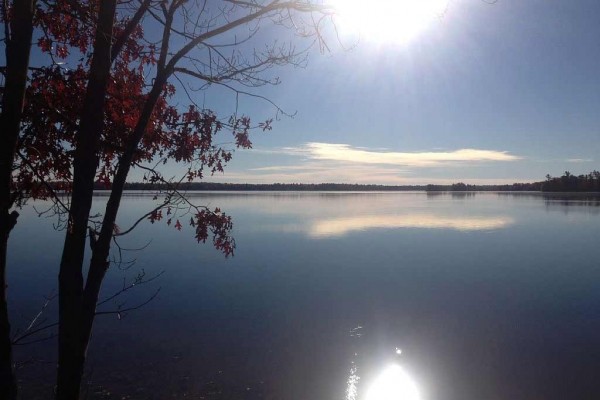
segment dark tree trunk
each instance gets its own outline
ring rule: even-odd
[[[2,214],[0,217],[0,224],[2,231],[0,240],[0,267],[2,271],[0,278],[0,371],[0,399],[15,399],[17,394],[17,386],[12,355],[12,348],[10,336],[10,324],[8,315],[6,269],[8,239],[10,231],[16,222],[17,213],[9,214],[3,206]]]
[[[71,400],[78,399],[85,360],[85,349],[82,345],[83,266],[88,220],[93,198],[93,189],[98,161],[98,145],[103,126],[103,113],[107,83],[110,75],[111,61],[111,48],[116,4],[116,0],[101,1],[95,37],[94,50],[86,96],[83,107],[80,126],[77,137],[74,165],[74,174],[70,213],[59,273],[59,357],[57,379],[56,399]]]
[[[132,164],[135,152],[146,130],[157,102],[162,92],[170,72],[165,71],[165,62],[167,56],[171,25],[173,20],[173,14],[176,8],[172,6],[167,14],[163,31],[163,38],[160,57],[157,67],[159,71],[144,105],[136,126],[132,135],[128,141],[125,151],[119,159],[118,166],[111,188],[111,192],[106,208],[99,237],[92,249],[92,256],[83,297],[82,338],[81,346],[86,352],[91,336],[98,298],[103,280],[109,265],[108,259],[114,227],[127,177]],[[144,12],[150,3],[145,1],[142,5],[140,11]]]
[[[8,243],[9,234],[16,223],[18,212],[9,213],[12,205],[11,186],[11,177],[13,161],[20,129],[26,85],[33,28],[33,20],[34,0],[15,1],[11,13],[11,19],[9,23],[10,36],[5,38],[6,64],[5,86],[2,101],[2,113],[0,117],[0,399],[15,399],[17,392],[17,387],[13,364],[10,336],[10,326],[7,305],[7,291],[6,270]]]
[[[132,165],[134,154],[151,118],[155,106],[162,92],[164,83],[166,82],[164,73],[156,79],[153,87],[145,103],[136,127],[124,153],[119,159],[118,168],[111,186],[111,193],[106,207],[101,230],[99,237],[92,250],[92,257],[85,287],[83,302],[83,312],[82,345],[85,350],[90,340],[100,289],[109,264],[108,259],[114,226],[118,212],[128,173]]]

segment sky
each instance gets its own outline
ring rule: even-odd
[[[334,40],[328,52],[313,51],[305,68],[286,67],[277,71],[282,84],[258,91],[294,116],[278,118],[270,132],[256,132],[252,137],[254,149],[237,151],[224,173],[206,178],[212,182],[287,183],[310,183],[439,184],[456,182],[501,184],[544,180],[545,174],[560,175],[566,170],[579,175],[600,168],[600,39],[600,2],[591,0],[500,0],[493,4],[480,0],[450,0],[444,13],[407,41],[397,41],[343,34],[340,43]],[[240,111],[260,119],[275,114],[272,105],[252,98],[240,98]],[[236,102],[230,93],[217,100],[223,104]]]
[[[596,0],[483,0],[325,0],[340,4],[361,3],[371,5],[371,10],[358,10],[358,16],[368,15],[371,27],[381,27],[384,33],[375,34],[363,26],[366,19],[354,21],[361,34],[337,19],[340,37],[326,36],[329,51],[320,51],[317,45],[310,51],[305,67],[284,66],[268,71],[265,77],[279,77],[280,85],[256,89],[254,93],[268,98],[270,102],[216,88],[191,93],[195,101],[226,116],[236,110],[251,117],[256,123],[277,115],[271,101],[294,117],[278,116],[271,131],[252,134],[253,149],[236,151],[225,172],[204,178],[213,182],[282,183],[362,183],[395,185],[464,183],[481,184],[502,184],[545,180],[546,175],[558,176],[567,170],[577,175],[600,169],[600,25],[600,2]],[[428,1],[443,3],[443,12],[430,19],[407,39],[397,41],[415,21],[387,12],[379,13],[375,3],[422,3]],[[165,177],[180,177],[185,168],[167,163]],[[140,181],[144,172],[132,171],[129,181]],[[181,90],[177,102],[184,106],[189,103]],[[273,36],[266,39],[284,42],[288,37]],[[149,35],[155,30],[146,28]]]

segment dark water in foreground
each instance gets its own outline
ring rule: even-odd
[[[112,267],[103,291],[107,297],[144,269],[147,278],[164,270],[163,276],[116,302],[108,302],[102,310],[136,306],[161,288],[159,295],[149,304],[119,320],[113,315],[98,318],[90,351],[86,387],[90,398],[166,399],[171,398],[213,399],[350,400],[413,400],[417,390],[422,400],[600,399],[600,202],[596,200],[545,198],[538,195],[479,193],[474,195],[409,193],[203,193],[193,198],[197,203],[220,207],[235,217],[236,257],[225,259],[208,245],[197,245],[190,230],[179,232],[161,223],[144,223],[122,243],[130,249],[148,245],[143,251],[127,252],[126,258],[138,260],[129,270]],[[40,219],[26,209],[11,239],[9,288],[13,327],[24,327],[55,288],[63,233],[52,230],[53,219]],[[49,398],[55,365],[55,339],[17,348],[24,398]],[[122,228],[153,205],[151,197],[130,196],[123,203],[120,224]],[[55,320],[56,300],[45,311],[49,322]]]

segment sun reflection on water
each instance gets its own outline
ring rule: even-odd
[[[354,352],[346,383],[345,400],[421,400],[421,395],[418,386],[409,374],[405,370],[399,362],[404,351],[399,347],[395,347],[393,353],[394,361],[391,361],[373,380],[365,382],[359,385],[360,378],[359,372],[358,352]],[[360,341],[362,334],[363,326],[359,325],[350,330],[350,337]]]
[[[420,400],[421,398],[417,385],[401,366],[394,364],[387,367],[371,384],[367,390],[365,400]]]
[[[360,379],[357,373],[357,365],[353,362],[347,382],[346,396],[346,400],[358,400],[358,388],[357,386]]]

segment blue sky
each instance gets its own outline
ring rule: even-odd
[[[275,123],[273,131],[254,135],[254,150],[237,152],[225,172],[208,179],[221,182],[334,182],[400,184],[443,183],[461,181],[475,183],[506,183],[542,180],[546,174],[559,175],[566,170],[581,173],[600,168],[598,157],[600,153],[600,59],[600,2],[580,0],[500,0],[492,6],[481,0],[452,0],[445,14],[408,42],[402,44],[364,39],[347,52],[333,42],[331,52],[322,54],[314,50],[305,69],[285,68],[278,71],[282,84],[260,91],[287,111],[298,112],[294,118],[283,118]],[[241,98],[240,110],[259,119],[274,114],[271,105],[250,98]],[[234,101],[231,94],[216,100],[223,106]]]
[[[448,0],[446,13],[432,21],[409,41],[401,43],[342,36],[342,44],[355,47],[347,51],[331,36],[328,41],[331,51],[321,53],[315,47],[305,68],[283,67],[272,72],[281,79],[281,85],[256,90],[290,113],[296,113],[294,118],[282,117],[273,124],[273,131],[253,134],[254,149],[238,150],[223,174],[207,177],[209,181],[264,183],[318,183],[322,182],[396,184],[417,184],[462,182],[475,183],[507,183],[543,180],[546,174],[559,175],[568,170],[577,174],[600,168],[600,26],[600,2],[596,0],[499,0],[493,4],[480,0]],[[230,91],[211,89],[195,93],[197,102],[226,116],[234,111],[237,97]],[[268,102],[241,96],[238,110],[258,121],[274,116],[276,111]],[[180,176],[183,168],[168,164],[165,176]],[[142,172],[134,171],[129,180],[141,180]],[[178,103],[185,105],[188,101],[181,92]]]

